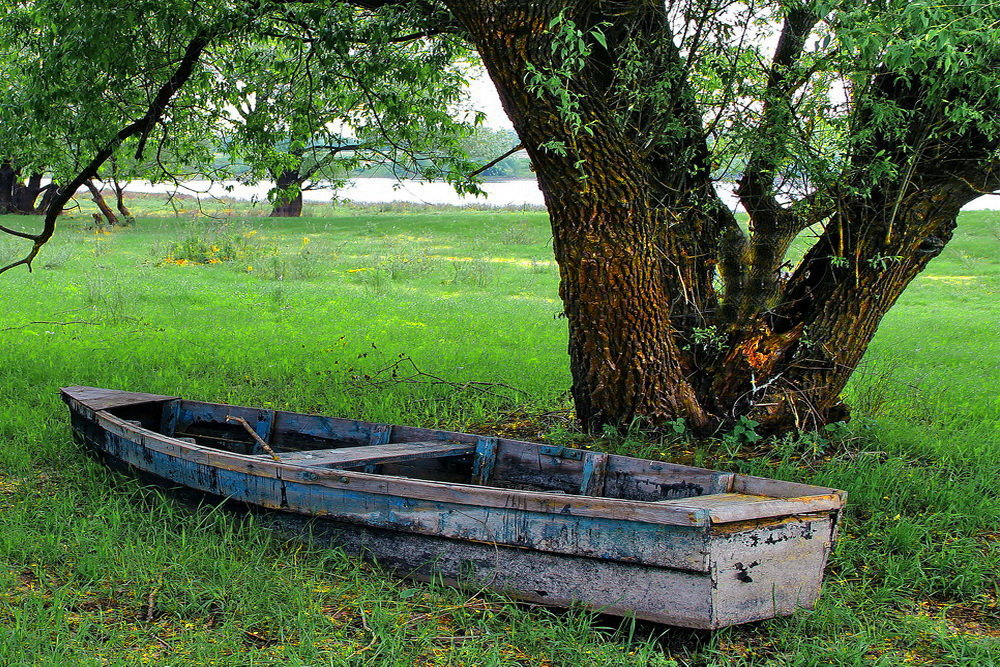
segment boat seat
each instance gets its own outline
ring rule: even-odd
[[[280,462],[299,466],[341,468],[353,468],[431,458],[470,455],[475,453],[476,447],[475,443],[460,443],[444,441],[420,441],[412,442],[303,451],[278,454]],[[271,458],[267,455],[257,455],[258,458]]]

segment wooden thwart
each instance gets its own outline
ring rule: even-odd
[[[775,516],[804,514],[809,512],[826,511],[839,508],[844,503],[838,494],[804,496],[790,499],[771,496],[736,493],[719,493],[688,498],[681,500],[667,500],[654,503],[661,505],[682,505],[686,507],[707,510],[713,523],[727,523]]]
[[[297,452],[280,455],[282,463],[300,466],[317,466],[337,468],[348,468],[408,461],[417,459],[469,455],[475,452],[475,446],[467,443],[457,443],[442,441],[427,441],[421,442],[395,443],[367,446]]]

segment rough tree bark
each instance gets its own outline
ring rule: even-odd
[[[132,218],[132,213],[125,202],[124,187],[115,182],[113,188],[115,195],[116,207],[123,218],[127,219]]]
[[[9,161],[4,161],[0,167],[0,213],[9,214],[30,215],[36,213],[35,203],[39,195],[48,190],[49,186],[42,186],[43,174],[36,172],[30,174],[24,183],[21,179],[21,171]]]
[[[39,195],[46,189],[42,184],[43,174],[39,173],[31,173],[25,183],[16,183],[14,190],[14,212],[25,215],[32,214],[35,210],[35,203]]]

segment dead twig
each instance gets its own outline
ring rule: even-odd
[[[88,325],[99,326],[102,324],[98,322],[82,321],[68,321],[64,322],[52,321],[33,321],[22,325],[0,329],[0,331],[8,331],[21,330],[29,327],[35,325],[65,326],[74,325]]]
[[[155,605],[158,588],[152,587],[147,597],[144,618],[145,622],[152,622],[155,617]]]
[[[379,637],[371,628],[368,624],[366,614],[364,608],[359,605],[358,610],[360,614],[363,628],[367,632],[372,636],[372,638],[368,645],[356,651],[355,655],[363,653],[372,649],[377,644]]]
[[[525,396],[527,392],[517,388],[503,383],[482,381],[473,381],[459,382],[446,379],[421,370],[409,356],[402,355],[395,362],[370,374],[355,375],[351,378],[358,384],[364,384],[377,388],[391,384],[419,384],[431,386],[442,385],[459,391],[468,390],[474,390],[498,398],[510,400],[510,396],[494,390],[503,389]]]
[[[274,461],[280,461],[281,459],[262,437],[261,438],[253,428],[244,418],[229,415],[225,417],[227,422],[233,422],[241,424],[248,433]]]

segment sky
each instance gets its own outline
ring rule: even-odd
[[[512,125],[503,109],[495,87],[484,70],[480,69],[475,77],[471,79],[469,88],[472,107],[487,114],[486,125],[494,129],[513,129]]]

